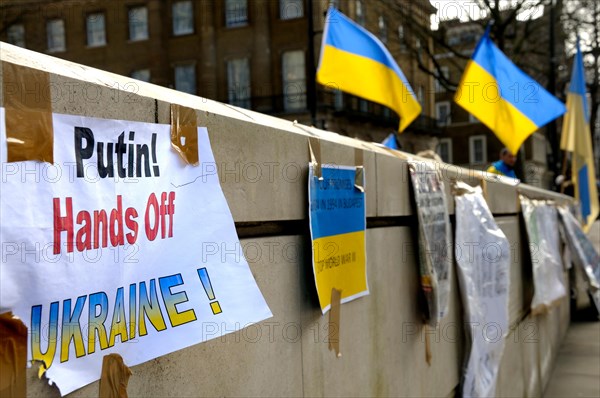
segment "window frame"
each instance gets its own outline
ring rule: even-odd
[[[278,1],[279,5],[279,19],[283,21],[294,20],[304,18],[305,14],[305,7],[304,0],[280,0]],[[285,2],[289,3],[286,5],[295,4],[301,4],[300,15],[291,17],[285,17],[284,19],[284,2]],[[313,0],[308,0],[311,1]]]
[[[242,57],[238,58],[226,59],[227,89],[228,103],[231,105],[236,106],[247,109],[251,109],[252,103],[252,86],[251,63],[249,57]],[[230,66],[232,66],[234,62],[238,62],[239,61],[245,61],[247,68],[247,73],[248,79],[247,86],[243,87],[245,90],[247,87],[247,96],[244,96],[237,98],[240,89],[242,89],[241,85],[237,84],[232,87],[231,84],[232,83],[230,73],[231,73]],[[236,98],[232,99],[232,93],[234,93]]]
[[[138,42],[145,41],[150,39],[149,15],[148,6],[141,4],[143,5],[133,5],[127,8],[128,33],[128,42]],[[145,9],[145,37],[135,38],[132,37],[132,22],[131,13],[137,9]]]
[[[440,138],[439,140],[438,149],[436,152],[445,163],[452,164],[453,162],[453,143],[452,138],[448,137],[444,138]],[[439,150],[444,143],[448,146],[448,160],[444,160],[442,157],[440,150]]]
[[[450,101],[439,101],[441,102],[436,102],[435,107],[436,124],[441,127],[445,126],[449,126],[452,122],[451,111],[451,105]],[[440,114],[439,109],[443,106],[447,106],[448,108],[448,115],[445,121],[440,121]]]
[[[197,75],[197,66],[196,62],[182,62],[173,65],[173,78],[174,86],[175,90],[185,93],[193,95],[197,95],[198,84]],[[193,92],[184,91],[176,86],[178,86],[177,75],[177,68],[190,67],[193,71]]]
[[[224,19],[225,19],[224,23],[226,28],[236,28],[248,26],[250,22],[249,13],[249,4],[248,0],[240,0],[245,2],[245,20],[234,20],[230,21],[229,18],[230,13],[229,12],[228,3],[231,1],[241,1],[239,0],[226,0],[223,2],[224,8]]]
[[[7,31],[7,42],[10,44],[18,46],[24,48],[26,48],[25,31],[25,25],[22,23],[16,23],[9,25],[6,31]],[[20,27],[19,38],[19,43],[15,42],[10,41],[12,35],[11,31],[15,28],[18,28],[16,27]]]
[[[195,13],[194,2],[190,0],[176,0],[171,5],[171,23],[172,27],[171,32],[172,36],[177,37],[183,36],[192,35],[196,33],[195,24]],[[175,7],[181,4],[190,4],[191,10],[189,16],[191,23],[191,31],[186,30],[181,32],[176,31],[176,22],[175,18],[176,14],[175,11]]]
[[[483,165],[487,164],[487,135],[474,135],[469,137],[469,163],[475,165]],[[482,160],[478,162],[475,158],[475,142],[479,140],[482,142]]]
[[[107,41],[106,18],[106,13],[103,11],[93,11],[95,12],[90,12],[86,14],[85,24],[86,38],[86,47],[91,48],[102,47],[107,45]],[[103,43],[95,44],[90,44],[90,32],[89,27],[90,17],[94,15],[102,15],[103,23],[103,39],[104,39]]]
[[[65,52],[67,48],[65,20],[62,18],[51,18],[46,21],[46,44],[47,49],[46,49],[48,53],[56,53]],[[51,47],[50,38],[50,25],[55,22],[62,22],[62,47]]]
[[[307,89],[306,57],[306,51],[302,49],[295,49],[282,52],[281,55],[281,68],[283,103],[284,112],[294,113],[306,111],[308,106]],[[303,80],[286,81],[286,73],[285,60],[286,54],[292,54],[294,53],[301,53],[303,61]],[[303,82],[303,91],[293,95],[301,97],[301,101],[289,101],[287,97],[291,96],[287,93],[286,88],[289,84],[300,83],[298,82]],[[299,106],[289,106],[295,103],[299,103]]]
[[[143,68],[134,70],[130,73],[130,77],[137,80],[146,82],[150,82],[152,77],[151,70],[150,68]],[[141,79],[136,77],[136,73],[141,72],[145,72],[143,71],[148,71],[148,80]]]

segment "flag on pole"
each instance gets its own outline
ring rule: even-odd
[[[330,7],[327,13],[322,43],[320,60],[316,78],[320,84],[335,88],[383,105],[392,109],[400,116],[399,132],[402,132],[421,112],[421,107],[409,83],[392,56],[381,41],[371,33],[334,8]]]
[[[490,26],[479,42],[471,59],[468,63],[457,90],[454,101],[473,115],[494,132],[498,139],[515,155],[524,141],[539,128],[563,114],[566,110],[564,104],[548,92],[537,82],[517,67],[492,41],[489,35]]]
[[[584,231],[587,232],[599,214],[599,205],[595,174],[590,125],[586,95],[586,86],[583,61],[578,39],[571,80],[567,97],[567,112],[563,122],[563,126],[560,147],[561,149],[572,153],[572,179],[575,190],[575,197],[580,203]]]

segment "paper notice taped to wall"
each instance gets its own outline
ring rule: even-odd
[[[527,231],[532,264],[534,287],[534,295],[531,305],[531,309],[534,314],[546,311],[551,306],[566,295],[563,271],[562,258],[560,251],[560,241],[557,209],[553,204],[547,201],[530,199],[520,194],[520,200]]]
[[[455,198],[456,232],[455,254],[460,290],[466,318],[467,331],[471,344],[462,384],[462,397],[494,397],[498,372],[509,328],[508,309],[509,294],[510,246],[504,234],[496,224],[479,187],[473,188],[461,182],[457,183],[458,194]]]
[[[341,304],[368,294],[366,263],[366,211],[364,190],[355,187],[357,167],[322,164],[320,168],[321,179],[315,174],[316,168],[312,162],[309,167],[309,212],[312,247],[313,269],[320,306],[323,314],[330,310],[331,305],[332,289],[341,290]],[[362,172],[361,187],[365,187],[364,174]]]
[[[0,109],[0,159],[2,163],[0,239],[4,256],[1,264],[0,311],[12,310],[29,328],[28,359],[43,362],[47,368],[46,375],[64,395],[100,378],[104,355],[116,353],[130,366],[203,342],[268,318],[271,314],[243,255],[231,213],[221,189],[206,127],[198,129],[198,146],[201,162],[198,166],[187,165],[171,146],[170,125],[111,120],[53,114],[54,163],[28,162],[6,163],[6,140],[3,109]]]
[[[447,313],[450,294],[452,265],[452,237],[445,190],[443,182],[437,172],[433,163],[421,161],[409,161],[409,168],[417,210],[419,225],[419,263],[421,286],[426,298],[427,312],[424,317],[428,324],[435,326]]]

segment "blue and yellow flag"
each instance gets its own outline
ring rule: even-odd
[[[383,105],[397,112],[400,117],[399,131],[401,132],[421,113],[421,107],[409,83],[392,56],[378,38],[334,8],[330,8],[327,14],[321,52],[320,61],[316,77],[318,82]]]
[[[575,197],[580,203],[584,231],[587,232],[599,214],[599,203],[596,183],[590,125],[586,95],[586,86],[583,61],[578,39],[577,44],[577,51],[574,61],[572,76],[567,97],[567,112],[564,119],[560,147],[564,150],[572,153],[572,179],[575,190]]]
[[[473,115],[494,132],[499,140],[515,155],[526,138],[539,128],[565,113],[566,109],[563,103],[549,93],[534,80],[510,61],[491,40],[488,28],[478,44],[472,57],[467,66],[457,90],[455,98],[455,102]]]

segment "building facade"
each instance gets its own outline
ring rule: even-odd
[[[419,70],[402,44],[408,34],[395,10],[400,3],[410,7],[415,17],[428,29],[433,9],[428,0],[418,0],[407,3],[388,0],[225,0],[203,1],[179,0],[142,0],[24,1],[4,0],[0,6],[2,11],[0,40],[79,63],[249,109],[309,124],[361,139],[380,142],[398,127],[398,117],[387,108],[340,92],[333,87],[317,86],[313,80],[319,53],[326,10],[330,3],[380,38],[390,50],[411,83],[423,107],[423,114],[399,139],[407,151],[416,151],[431,148],[439,131],[432,116],[434,112],[433,77]],[[311,116],[312,103],[317,113]],[[432,47],[432,42],[421,44]]]

